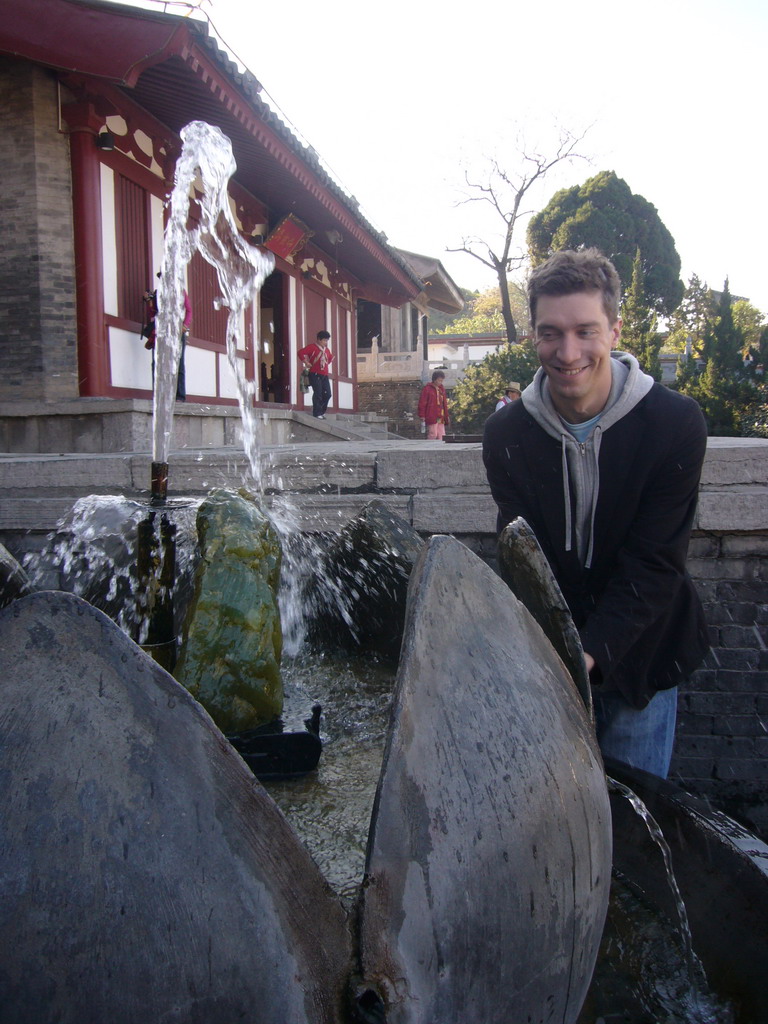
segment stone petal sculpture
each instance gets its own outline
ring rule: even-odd
[[[216,491],[201,504],[197,518],[201,557],[196,572],[195,591],[185,623],[182,650],[174,675],[200,701],[223,732],[239,733],[276,719],[282,710],[283,694],[280,667],[282,635],[277,598],[281,559],[278,537],[266,516],[247,492]]]
[[[314,620],[310,624],[310,637],[320,645],[373,650],[396,661],[401,647],[409,576],[425,544],[418,532],[379,499],[368,503],[340,532],[330,544],[324,562],[323,580],[332,580],[334,588],[343,598],[342,602],[323,600],[323,592],[318,590]]]
[[[503,530],[499,538],[498,553],[501,576],[539,624],[568,669],[591,716],[592,712],[591,688],[585,664],[582,645],[569,609],[545,556],[531,528],[522,517],[518,517]]]
[[[364,983],[358,998],[363,1007],[381,1006],[388,1024],[442,1024],[453,1022],[573,1024],[580,1010],[595,963],[609,895],[612,850],[610,808],[600,753],[579,692],[535,621],[500,578],[452,537],[434,537],[412,575],[407,620],[388,741],[374,810],[361,915],[361,958]]]
[[[274,803],[191,695],[128,639],[111,620],[74,595],[46,592],[19,599],[0,614],[0,677],[2,681],[0,821],[0,1014],[2,1021],[130,1024],[145,1021],[209,1024],[255,1021],[264,1024],[337,1024],[350,966],[350,944],[343,910]]]

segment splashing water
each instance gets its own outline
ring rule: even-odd
[[[709,1024],[709,1019],[705,1014],[700,999],[698,977],[703,976],[703,970],[693,950],[692,938],[686,908],[673,869],[671,851],[660,827],[641,798],[631,788],[606,775],[608,787],[625,798],[644,822],[650,834],[661,852],[669,884],[676,907],[680,924],[679,932],[688,974],[688,992],[691,1016],[685,1018],[697,1024]]]
[[[308,621],[323,604],[333,606],[342,620],[352,626],[351,608],[355,599],[354,594],[346,590],[341,580],[326,570],[327,548],[322,538],[302,531],[298,509],[290,495],[282,494],[276,497],[269,512],[270,519],[279,536],[282,553],[282,565],[278,597],[285,655],[289,657],[296,657],[306,638]]]
[[[145,644],[147,627],[146,605],[149,595],[145,586],[161,588],[164,584],[159,572],[156,579],[142,580],[137,563],[138,534],[144,528],[152,534],[151,546],[159,553],[163,547],[162,531],[165,514],[158,514],[149,509],[145,502],[118,495],[92,495],[77,500],[68,516],[60,522],[41,550],[26,557],[25,567],[34,585],[42,589],[64,590],[83,598],[113,619],[136,643]],[[197,558],[197,538],[195,520],[198,501],[174,502],[170,507],[176,532],[176,555],[174,596],[186,598],[192,587],[192,579]]]
[[[181,131],[182,151],[176,166],[175,183],[170,202],[170,216],[165,233],[165,246],[158,294],[156,376],[153,409],[153,462],[168,463],[183,322],[186,268],[196,250],[215,268],[222,295],[220,302],[228,311],[226,338],[228,361],[237,385],[244,435],[243,440],[256,490],[261,492],[261,473],[256,420],[253,405],[256,383],[246,379],[243,367],[237,355],[238,337],[242,336],[245,310],[254,300],[264,280],[274,270],[274,257],[250,245],[240,235],[231,210],[227,186],[236,169],[230,140],[217,128],[201,121],[193,121]],[[192,189],[203,192],[199,200],[199,226],[190,231],[187,227]]]

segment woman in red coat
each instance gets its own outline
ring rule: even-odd
[[[444,437],[446,427],[450,422],[446,392],[444,386],[445,373],[439,369],[432,373],[432,381],[423,387],[418,404],[418,416],[426,423],[426,438],[438,440]]]

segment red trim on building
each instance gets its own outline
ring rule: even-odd
[[[92,131],[84,127],[71,133],[72,191],[76,277],[78,335],[78,362],[80,394],[85,397],[96,397],[105,395],[109,383],[108,350],[104,318],[101,208],[98,199],[101,194],[100,165]]]

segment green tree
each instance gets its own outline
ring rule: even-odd
[[[695,273],[690,279],[681,302],[670,318],[669,329],[664,345],[668,350],[683,353],[689,350],[693,356],[700,356],[703,352],[704,340],[716,317],[716,307],[713,293],[709,288]]]
[[[540,183],[553,167],[576,157],[576,148],[584,136],[562,130],[555,153],[547,155],[528,151],[522,146],[515,160],[515,166],[504,167],[495,159],[489,160],[487,170],[479,180],[473,180],[465,171],[465,183],[471,194],[462,202],[477,202],[490,205],[501,228],[500,236],[492,241],[471,237],[464,237],[461,245],[447,251],[467,253],[495,272],[502,306],[501,311],[508,342],[512,343],[518,341],[518,328],[509,300],[507,282],[509,274],[522,266],[525,258],[523,253],[518,254],[514,247],[518,222],[529,215],[523,204],[532,188]]]
[[[454,319],[442,330],[437,330],[435,334],[466,334],[471,335],[501,332],[505,332],[502,302],[498,287],[494,287],[476,295],[465,314]],[[521,333],[527,334],[530,328],[526,294],[519,285],[513,282],[508,282],[509,303],[516,324]]]
[[[729,284],[727,280],[703,339],[700,358],[681,363],[675,385],[678,390],[694,398],[702,408],[710,436],[738,436],[759,428],[759,415],[757,410],[760,400],[759,384],[749,378],[743,367],[742,352],[744,341],[743,334],[734,322]]]
[[[539,361],[532,343],[528,340],[519,343],[503,345],[498,351],[488,355],[479,363],[468,368],[464,377],[453,390],[451,405],[451,417],[455,426],[463,433],[477,433],[481,431],[487,418],[494,412],[496,404],[502,396],[506,385],[512,381],[519,382],[524,389],[531,381],[539,365]]]
[[[621,337],[621,348],[630,352],[636,356],[641,367],[658,381],[662,375],[659,353],[661,348],[661,337],[657,329],[657,316],[646,300],[644,285],[644,274],[639,248],[635,258],[630,286],[626,293],[621,310],[623,323]]]
[[[672,236],[661,220],[655,207],[643,197],[632,193],[627,183],[611,171],[604,171],[580,185],[558,191],[543,210],[531,219],[527,232],[529,255],[535,267],[557,250],[595,246],[613,261],[625,290],[630,287],[636,251],[640,250],[646,297],[651,307],[660,315],[669,315],[679,304],[683,294],[683,285],[680,279],[680,259]]]
[[[450,326],[456,319],[463,319],[472,308],[473,304],[480,295],[479,291],[458,287],[465,304],[464,310],[458,313],[446,313],[430,308],[428,322],[429,335],[440,333],[464,333],[453,331]]]
[[[753,399],[743,416],[740,426],[742,436],[768,438],[768,384],[755,382]]]
[[[734,325],[742,334],[744,355],[748,350],[757,351],[760,347],[762,334],[765,329],[764,314],[746,299],[738,299],[733,302],[732,311]]]
[[[744,336],[734,322],[732,301],[727,278],[717,306],[717,316],[713,324],[707,332],[704,339],[703,352],[704,357],[717,373],[727,375],[743,370],[742,353],[744,345]]]

